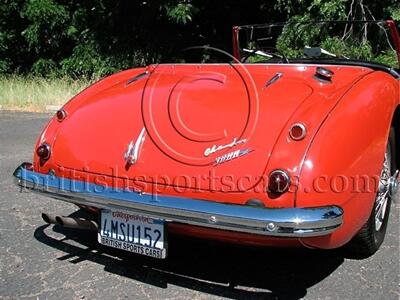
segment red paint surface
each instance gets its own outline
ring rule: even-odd
[[[321,248],[336,248],[347,242],[367,220],[375,197],[374,193],[333,192],[329,190],[323,193],[315,190],[312,184],[321,176],[332,178],[339,175],[350,177],[360,175],[379,176],[393,112],[399,103],[399,82],[387,74],[360,67],[326,66],[334,72],[332,83],[324,84],[313,78],[316,66],[308,65],[246,65],[248,73],[244,72],[242,66],[216,65],[162,65],[148,68],[153,74],[127,86],[126,81],[145,70],[133,69],[113,75],[93,85],[64,106],[67,116],[62,122],[52,119],[38,140],[38,145],[46,141],[52,148],[52,155],[44,165],[40,166],[38,158],[34,157],[35,171],[46,173],[53,168],[58,175],[113,186],[124,187],[124,177],[135,182],[135,189],[151,193],[155,190],[163,194],[237,204],[243,204],[250,199],[260,199],[268,207],[307,207],[338,205],[344,209],[345,224],[334,233],[322,238],[308,238],[301,241],[311,246]],[[173,224],[168,226],[175,232],[226,241],[270,245],[299,245],[298,239],[275,239]],[[275,169],[286,169],[295,183],[299,183],[299,190],[293,185],[291,191],[279,197],[270,197],[265,191],[266,182],[259,179]],[[129,143],[137,138],[144,126],[148,131],[141,148],[138,162],[127,169],[124,155]],[[244,147],[251,149],[251,153],[220,165],[213,165],[216,157]],[[288,137],[291,125],[299,122],[307,127],[307,135],[302,141],[294,141]],[[205,148],[228,144],[235,138],[247,139],[246,143],[205,156]],[[278,72],[284,73],[282,78],[265,89],[265,83]],[[189,178],[214,178],[213,182],[205,180],[185,182],[183,175]],[[219,180],[228,176],[233,184]],[[247,93],[242,78],[246,81]],[[246,128],[246,119],[250,124]]]

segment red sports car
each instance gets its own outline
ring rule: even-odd
[[[233,27],[234,50],[232,57],[221,50],[205,47],[199,63],[168,63],[127,70],[102,79],[73,98],[58,111],[38,138],[32,163],[24,163],[13,172],[18,185],[58,200],[74,203],[95,216],[90,220],[43,214],[45,222],[77,228],[96,230],[100,244],[158,258],[166,258],[168,233],[246,244],[272,246],[301,246],[323,249],[331,249],[347,245],[348,249],[362,256],[372,255],[383,242],[389,215],[391,201],[398,187],[400,124],[399,68],[388,64],[400,58],[400,39],[394,21],[356,22],[316,22],[312,24],[270,24]],[[212,55],[219,57],[223,62],[206,62]]]

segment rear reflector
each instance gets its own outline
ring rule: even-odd
[[[304,125],[301,123],[296,123],[292,125],[289,131],[290,138],[296,141],[299,141],[305,138],[307,131],[305,125]]]

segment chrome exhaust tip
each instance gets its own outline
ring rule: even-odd
[[[57,224],[66,228],[79,229],[83,230],[96,231],[98,230],[98,226],[96,222],[93,221],[80,218],[67,217],[61,216],[56,216],[55,218],[56,224]]]
[[[41,216],[44,222],[48,224],[57,224],[56,217],[57,216],[46,213],[42,213]]]
[[[83,230],[96,231],[98,230],[98,226],[96,222],[93,221],[80,218],[67,217],[49,214],[47,213],[42,213],[41,216],[45,223],[50,224],[56,224],[66,228],[79,229]]]

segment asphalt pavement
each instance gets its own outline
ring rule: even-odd
[[[391,216],[385,241],[380,250],[370,258],[361,260],[350,258],[342,251],[290,250],[240,247],[199,240],[171,237],[169,244],[169,257],[165,260],[158,260],[131,254],[97,245],[95,234],[46,225],[40,216],[43,211],[65,215],[77,214],[75,206],[30,193],[22,192],[13,184],[12,173],[21,162],[31,160],[35,140],[51,116],[47,114],[15,113],[2,111],[0,117],[0,298],[19,299],[210,299],[218,298],[251,299],[400,299],[399,230],[400,198],[392,205]]]

